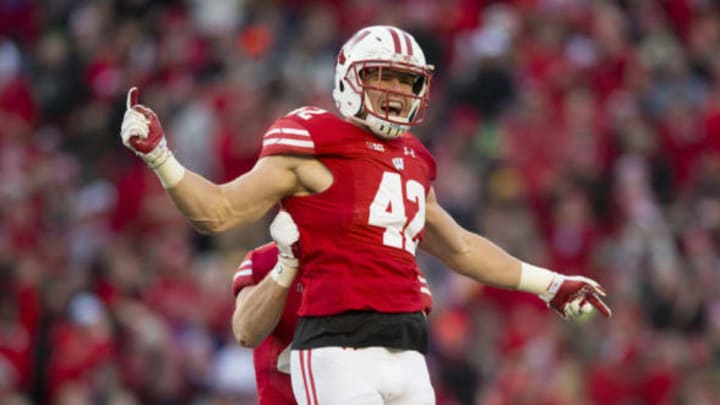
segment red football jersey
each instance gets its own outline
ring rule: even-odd
[[[291,286],[281,318],[275,329],[253,350],[253,356],[259,405],[284,405],[297,404],[293,396],[289,370],[289,349],[298,319],[297,310],[300,304],[301,290],[298,278]],[[243,287],[258,284],[270,272],[277,262],[278,250],[275,244],[269,243],[249,252],[237,270],[233,278],[233,292],[236,296]],[[283,371],[279,371],[279,356],[287,349],[286,359],[288,368]]]
[[[282,316],[274,330],[254,350],[253,354],[259,405],[285,405],[296,404],[293,396],[289,371],[278,370],[278,358],[282,352],[290,347],[291,342],[298,319],[297,312],[300,305],[301,289],[298,278],[291,286]],[[278,250],[274,243],[269,243],[249,252],[234,274],[233,281],[233,292],[236,296],[241,289],[249,285],[256,285],[270,272],[277,262]],[[416,267],[416,276],[420,282],[420,290],[426,312],[429,314],[433,306],[432,296],[423,274]]]
[[[386,313],[420,312],[424,307],[415,258],[415,250],[423,235],[425,220],[425,200],[435,176],[435,161],[418,139],[409,133],[392,140],[379,139],[369,131],[318,108],[305,106],[277,120],[264,135],[261,157],[272,155],[307,155],[315,157],[329,169],[334,178],[332,185],[323,192],[308,196],[286,198],[282,204],[296,222],[300,231],[299,256],[304,294],[299,311],[299,316],[320,316],[337,314],[351,310],[373,310]]]

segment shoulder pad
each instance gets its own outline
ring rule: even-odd
[[[334,115],[325,110],[315,107],[302,107],[291,112],[277,120],[269,128],[263,136],[263,146],[260,157],[272,155],[316,155],[324,153],[325,145],[332,140],[332,135],[338,132],[334,130],[340,120]]]

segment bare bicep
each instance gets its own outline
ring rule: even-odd
[[[228,205],[226,209],[232,218],[231,223],[245,223],[257,221],[284,198],[297,192],[301,187],[294,169],[292,157],[276,156],[261,158],[251,171],[219,187],[224,196],[223,200]]]
[[[244,308],[243,305],[247,298],[249,296],[253,289],[257,287],[256,285],[248,285],[244,287],[237,293],[235,301],[235,312],[239,313],[243,311]]]
[[[233,201],[245,201],[251,204],[275,203],[281,199],[293,194],[299,186],[298,178],[295,172],[295,163],[292,157],[282,156],[272,156],[259,159],[251,171],[221,186],[223,190],[228,196],[233,197]]]
[[[427,197],[425,234],[421,246],[422,249],[439,258],[445,261],[451,259],[454,255],[461,254],[466,248],[465,240],[463,237],[466,231],[456,223],[452,217],[439,205],[435,196],[434,191],[431,190]]]

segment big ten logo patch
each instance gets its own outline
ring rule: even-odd
[[[366,141],[367,148],[374,151],[383,152],[385,151],[385,149],[383,145],[379,143],[368,141],[367,143]]]

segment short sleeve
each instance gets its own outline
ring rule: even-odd
[[[233,276],[232,290],[235,296],[245,287],[249,285],[257,284],[253,276],[252,253],[253,252],[249,252],[245,257]]]
[[[414,134],[407,133],[411,140],[409,142],[413,149],[417,151],[419,157],[424,161],[428,171],[428,179],[430,183],[434,182],[436,178],[437,174],[436,162],[434,158],[430,152],[425,146]]]
[[[301,124],[292,116],[286,116],[279,119],[272,124],[263,136],[263,143],[260,158],[273,155],[315,155],[315,144],[309,130]]]
[[[421,152],[421,156],[425,161],[427,165],[428,169],[428,176],[430,183],[434,182],[436,178],[437,174],[436,162],[433,156],[421,142],[417,139],[418,148]]]
[[[233,277],[233,294],[236,296],[246,286],[258,284],[273,268],[277,261],[277,257],[279,252],[277,246],[271,242],[255,249],[248,253],[236,271]]]

